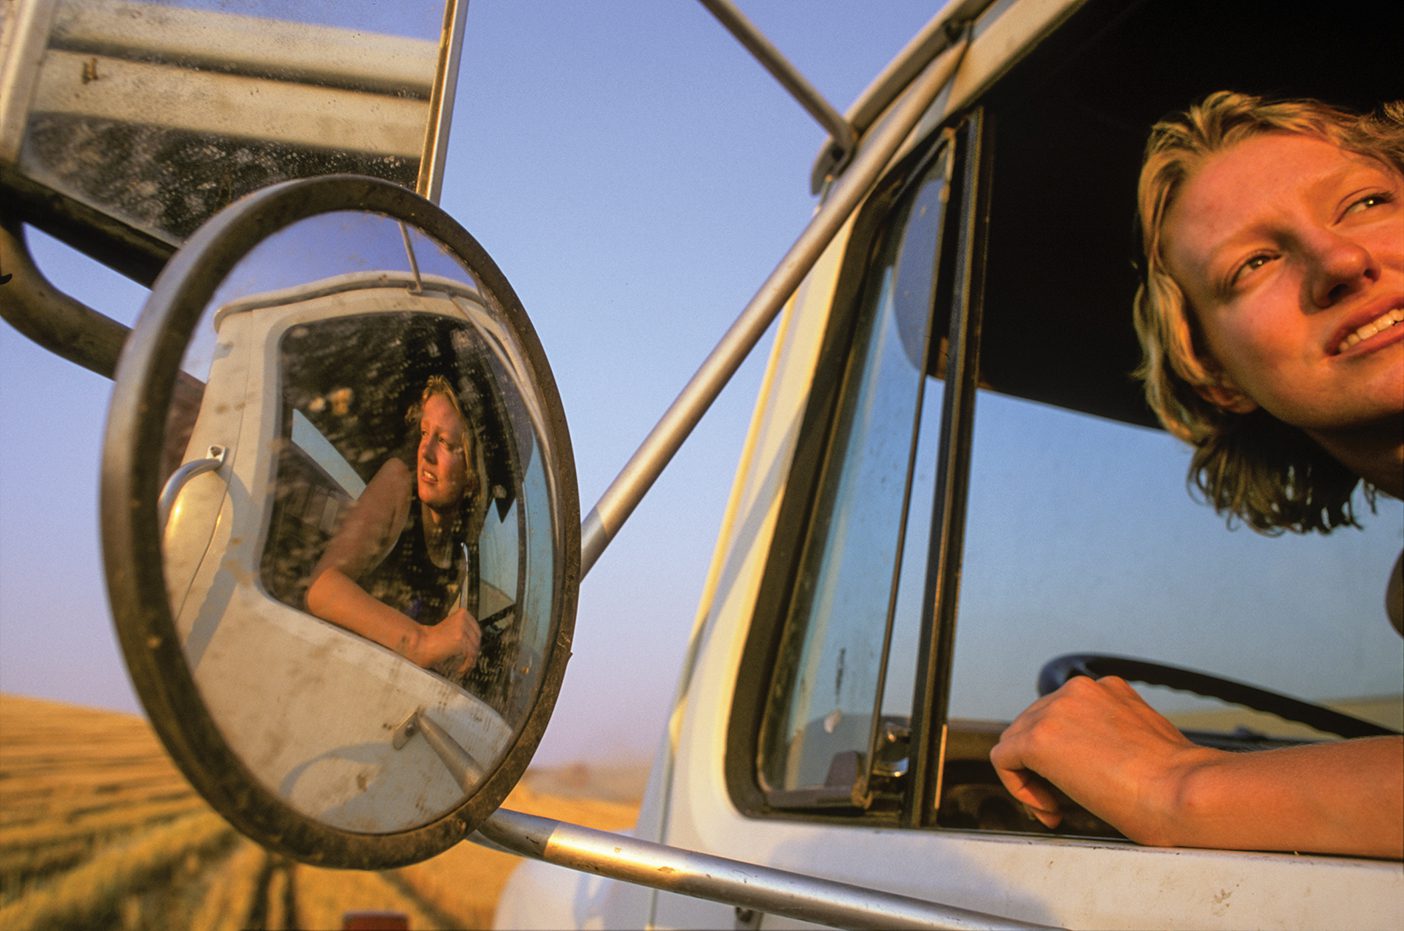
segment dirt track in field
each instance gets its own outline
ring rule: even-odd
[[[7,930],[67,928],[338,928],[348,910],[397,911],[409,917],[412,928],[477,928],[489,926],[496,899],[519,859],[466,842],[420,864],[382,872],[325,870],[306,866],[267,852],[235,832],[203,802],[172,763],[145,720],[135,716],[0,693],[0,927]],[[506,802],[508,808],[607,830],[625,829],[635,821],[643,781],[638,770],[601,771],[580,765],[531,773]]]

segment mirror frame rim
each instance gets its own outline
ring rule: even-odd
[[[572,447],[558,390],[533,326],[505,277],[478,242],[440,207],[406,188],[367,176],[329,175],[278,183],[252,193],[219,211],[190,237],[160,273],[118,362],[104,442],[100,490],[101,539],[111,611],[128,672],[153,726],[177,765],[206,800],[240,831],[269,848],[315,865],[379,870],[424,860],[461,840],[499,807],[523,775],[549,722],[570,654],[580,577],[579,502]],[[204,703],[187,662],[167,598],[158,522],[159,462],[147,451],[161,448],[177,375],[189,341],[211,298],[232,269],[264,239],[302,219],[345,210],[373,213],[410,224],[450,250],[476,280],[488,303],[513,329],[529,364],[554,448],[553,461],[543,463],[554,474],[558,493],[554,515],[561,523],[552,598],[558,609],[539,689],[507,752],[458,806],[421,826],[387,834],[358,833],[333,828],[295,810],[262,785],[225,742]]]

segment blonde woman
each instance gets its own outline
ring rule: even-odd
[[[1168,430],[1194,446],[1190,477],[1218,510],[1265,533],[1322,531],[1355,523],[1350,497],[1362,482],[1368,500],[1377,492],[1404,498],[1404,103],[1364,117],[1305,100],[1275,102],[1221,91],[1152,129],[1138,194],[1145,267],[1135,309],[1147,398]],[[1151,845],[1324,852],[1404,859],[1404,737],[1367,738],[1254,753],[1228,753],[1194,745],[1119,678],[1077,678],[1031,705],[1006,730],[990,756],[1003,783],[1039,821],[1052,828],[1062,820],[1060,793],[1108,821],[1133,840]]]
[[[482,634],[476,618],[458,602],[468,569],[466,544],[482,521],[483,460],[457,395],[445,377],[432,376],[406,418],[419,429],[414,463],[393,456],[372,478],[333,537],[313,572],[306,599],[309,611],[401,654],[416,664],[459,679],[476,663]]]

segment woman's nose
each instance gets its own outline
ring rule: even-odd
[[[419,449],[421,458],[425,461],[431,464],[435,463],[436,459],[434,451],[435,444],[426,438],[425,440],[421,440]]]
[[[1313,276],[1310,284],[1312,301],[1320,308],[1330,307],[1378,279],[1379,267],[1372,253],[1363,243],[1351,238],[1327,233],[1314,245]]]

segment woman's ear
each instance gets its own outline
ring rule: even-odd
[[[1258,403],[1238,388],[1228,376],[1221,373],[1212,373],[1213,382],[1197,385],[1196,390],[1202,397],[1220,409],[1230,413],[1247,414],[1259,408]]]

